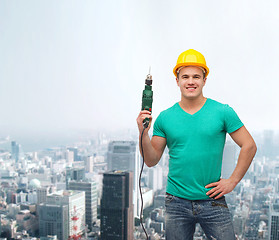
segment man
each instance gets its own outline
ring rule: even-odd
[[[197,51],[190,49],[180,54],[173,72],[176,77],[176,81],[181,93],[181,100],[173,106],[160,113],[154,124],[153,135],[151,141],[148,135],[151,123],[143,133],[142,141],[146,166],[151,167],[158,163],[166,146],[169,150],[169,170],[165,201],[166,211],[166,240],[184,240],[193,239],[196,223],[200,224],[208,239],[230,240],[235,238],[231,217],[225,199],[224,195],[232,191],[240,181],[248,170],[257,148],[253,139],[232,108],[226,105],[203,96],[203,91],[209,71],[203,55]],[[241,148],[237,164],[229,179],[221,179],[222,156],[227,132],[231,137]],[[139,132],[143,132],[143,119],[148,118],[153,121],[149,111],[140,111],[137,121]]]

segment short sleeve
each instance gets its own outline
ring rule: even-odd
[[[225,118],[224,116],[225,122],[225,128],[226,132],[231,133],[237,130],[243,126],[244,125],[240,119],[239,118],[235,111],[230,106],[226,104],[225,106],[224,104],[224,110]]]
[[[166,136],[163,126],[162,121],[163,123],[162,114],[159,114],[159,115],[155,121],[153,128],[153,136],[158,136],[166,138]]]

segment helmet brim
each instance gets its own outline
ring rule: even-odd
[[[177,70],[181,67],[193,66],[202,67],[205,71],[205,77],[207,77],[209,73],[209,69],[206,65],[199,63],[192,62],[189,62],[185,63],[181,63],[176,65],[173,70],[174,75],[177,77]]]

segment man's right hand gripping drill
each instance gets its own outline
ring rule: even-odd
[[[147,134],[148,136],[148,132],[151,126],[152,118],[151,112],[147,110],[142,110],[139,114],[137,120],[138,127],[140,135],[141,135],[141,134],[143,130],[143,122],[146,118],[150,118],[148,119],[150,120],[148,126],[145,130],[144,134]]]
[[[155,136],[154,135],[150,141],[150,139],[148,133],[149,130],[151,126],[152,118],[151,112],[147,111],[148,110],[144,110],[142,111],[141,111],[137,119],[138,128],[139,130],[139,142],[141,142],[141,135],[142,137],[142,144],[144,152],[144,156],[145,164],[149,167],[155,166],[159,161],[165,148],[166,144],[166,139],[161,137]],[[142,135],[143,128],[144,130],[143,124],[143,122],[145,118],[149,118],[151,120],[150,121],[148,126],[144,131]],[[141,155],[142,153],[141,144],[139,144],[140,150]]]

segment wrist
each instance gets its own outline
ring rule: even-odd
[[[228,179],[230,179],[232,183],[236,186],[240,181],[242,179],[239,179],[235,177],[232,176]]]

